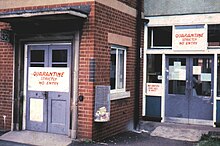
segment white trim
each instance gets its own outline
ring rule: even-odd
[[[181,25],[185,25],[202,24],[219,24],[220,17],[220,13],[213,13],[211,14],[200,14],[184,15],[166,16],[159,16],[145,17],[145,19],[149,19],[148,27],[149,26],[164,26]]]
[[[125,91],[127,92],[120,92],[114,93],[110,93],[110,99],[111,101],[116,100],[127,98],[131,97],[130,96],[130,91]]]
[[[220,46],[208,46],[207,49],[220,49]]]
[[[71,43],[30,43],[26,44],[27,46],[32,45],[30,46],[34,46],[37,45],[35,46],[43,45],[47,45],[45,46],[52,45],[71,45]]]
[[[153,38],[154,34],[154,32],[152,28],[151,33],[151,44],[150,45],[152,49],[154,46],[154,42],[153,44],[154,40],[154,36]],[[148,35],[147,34],[147,36],[148,36]],[[148,42],[148,41],[147,40],[147,42]]]
[[[116,51],[116,74],[115,87],[116,89],[114,89],[110,90],[110,93],[112,93],[125,92],[126,90],[126,73],[127,69],[126,71],[127,57],[127,51],[125,47],[116,45],[112,45],[111,48],[111,49],[115,49]],[[118,78],[117,76],[118,72],[118,50],[123,50],[124,52],[124,81],[123,85],[124,84],[122,89],[117,89]]]
[[[162,49],[160,48],[168,49],[172,49],[172,46],[151,46],[150,50],[151,49]]]
[[[213,125],[213,121],[211,120],[205,120],[193,119],[183,118],[169,117],[165,117],[165,122],[178,123],[188,124],[203,125],[207,125],[212,126]]]
[[[24,131],[26,128],[26,118],[27,114],[26,110],[27,94],[27,68],[28,64],[27,66],[28,60],[28,53],[27,55],[28,50],[28,46],[29,45],[25,44],[24,53],[24,86],[23,97],[24,95],[23,102],[23,121],[22,119],[23,123],[22,128]]]
[[[218,65],[217,67],[218,63],[218,55],[216,52],[214,55],[214,72],[213,77],[214,75],[213,91],[213,105],[214,103],[213,108],[213,124],[214,128],[216,125],[214,124],[216,121],[216,116],[217,104],[216,106],[217,102],[216,100],[217,94],[217,80],[214,78],[217,77],[217,71]]]
[[[147,38],[148,34],[147,36],[148,32],[148,28],[146,24],[144,27],[144,48],[143,52],[144,50],[143,65],[143,87],[142,92],[143,90],[142,98],[143,102],[142,100],[142,116],[145,116],[146,114],[146,95],[145,97],[146,89],[146,81],[147,75],[146,77],[147,70],[146,72],[147,68],[147,60],[146,51],[145,47],[146,49],[148,45],[148,40],[147,42],[148,36]]]
[[[162,89],[163,91],[161,99],[161,113],[162,121],[160,122],[164,122],[165,116],[165,100],[166,90],[165,92],[166,88],[165,89],[166,85],[166,58],[165,54],[162,54]]]
[[[212,55],[216,53],[220,53],[220,49],[214,49],[198,50],[199,51],[191,50],[185,51],[179,50],[177,51],[176,49],[176,51],[168,49],[146,49],[146,54],[176,54],[178,55],[183,54],[192,55],[196,55],[200,54],[202,55],[206,54],[208,55]]]

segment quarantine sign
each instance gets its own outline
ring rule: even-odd
[[[190,26],[191,25],[187,26],[175,26],[173,38],[173,50],[205,50],[207,47],[207,33],[204,25],[194,25]]]
[[[47,91],[64,92],[69,92],[69,68],[65,68],[39,67],[29,67],[28,82],[28,90],[37,91]]]

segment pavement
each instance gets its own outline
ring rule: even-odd
[[[30,131],[14,131],[5,133],[0,131],[0,146],[31,146],[35,145],[42,146],[107,146],[107,145],[111,146],[115,145],[120,146],[193,146],[197,144],[203,134],[207,134],[209,132],[220,133],[220,128],[216,128],[209,126],[192,125],[171,123],[146,122],[141,121],[139,127],[139,131],[128,131],[108,138],[101,141],[86,141],[72,140],[66,136],[46,133],[42,133]]]

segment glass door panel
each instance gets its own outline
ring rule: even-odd
[[[185,95],[186,85],[186,58],[170,58],[169,61],[169,71],[168,69],[169,75],[169,87],[168,94],[174,94]]]
[[[210,55],[210,57],[206,56],[208,57],[192,57],[191,60],[191,67],[192,72],[190,72],[190,81],[191,85],[190,86],[192,90],[191,91],[190,89],[191,93],[189,97],[189,119],[196,119],[197,121],[202,120],[212,120],[213,118],[213,99],[212,94],[213,90],[213,63],[213,59]]]
[[[165,108],[165,115],[167,119],[165,120],[174,120],[177,118],[188,118],[188,100],[187,96],[188,92],[187,93],[188,85],[188,78],[187,73],[188,75],[189,70],[187,70],[189,62],[189,60],[187,57],[183,56],[169,56],[171,57],[167,57],[166,62],[166,87]]]

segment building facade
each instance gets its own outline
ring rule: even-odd
[[[103,0],[60,0],[46,1],[40,0],[34,1],[22,0],[18,2],[13,0],[4,1],[0,0],[0,96],[0,129],[9,130],[29,130],[68,135],[73,138],[96,139],[101,139],[118,133],[132,127],[134,122],[134,111],[140,108],[136,106],[142,101],[138,99],[140,93],[136,91],[137,86],[136,77],[137,63],[136,58],[140,53],[140,49],[136,49],[140,44],[137,29],[137,19],[140,15],[138,8],[140,7],[137,0],[113,0],[109,1]]]
[[[218,126],[220,121],[219,111],[220,105],[219,97],[220,85],[219,75],[220,45],[220,23],[219,19],[220,15],[219,6],[219,1],[195,1],[189,0],[181,1],[179,0],[175,1],[161,0],[157,1],[149,0],[145,0],[145,21],[149,23],[145,23],[144,42],[144,68],[143,95],[142,116],[148,120],[156,120],[164,122],[172,122],[192,124],[197,124]]]

